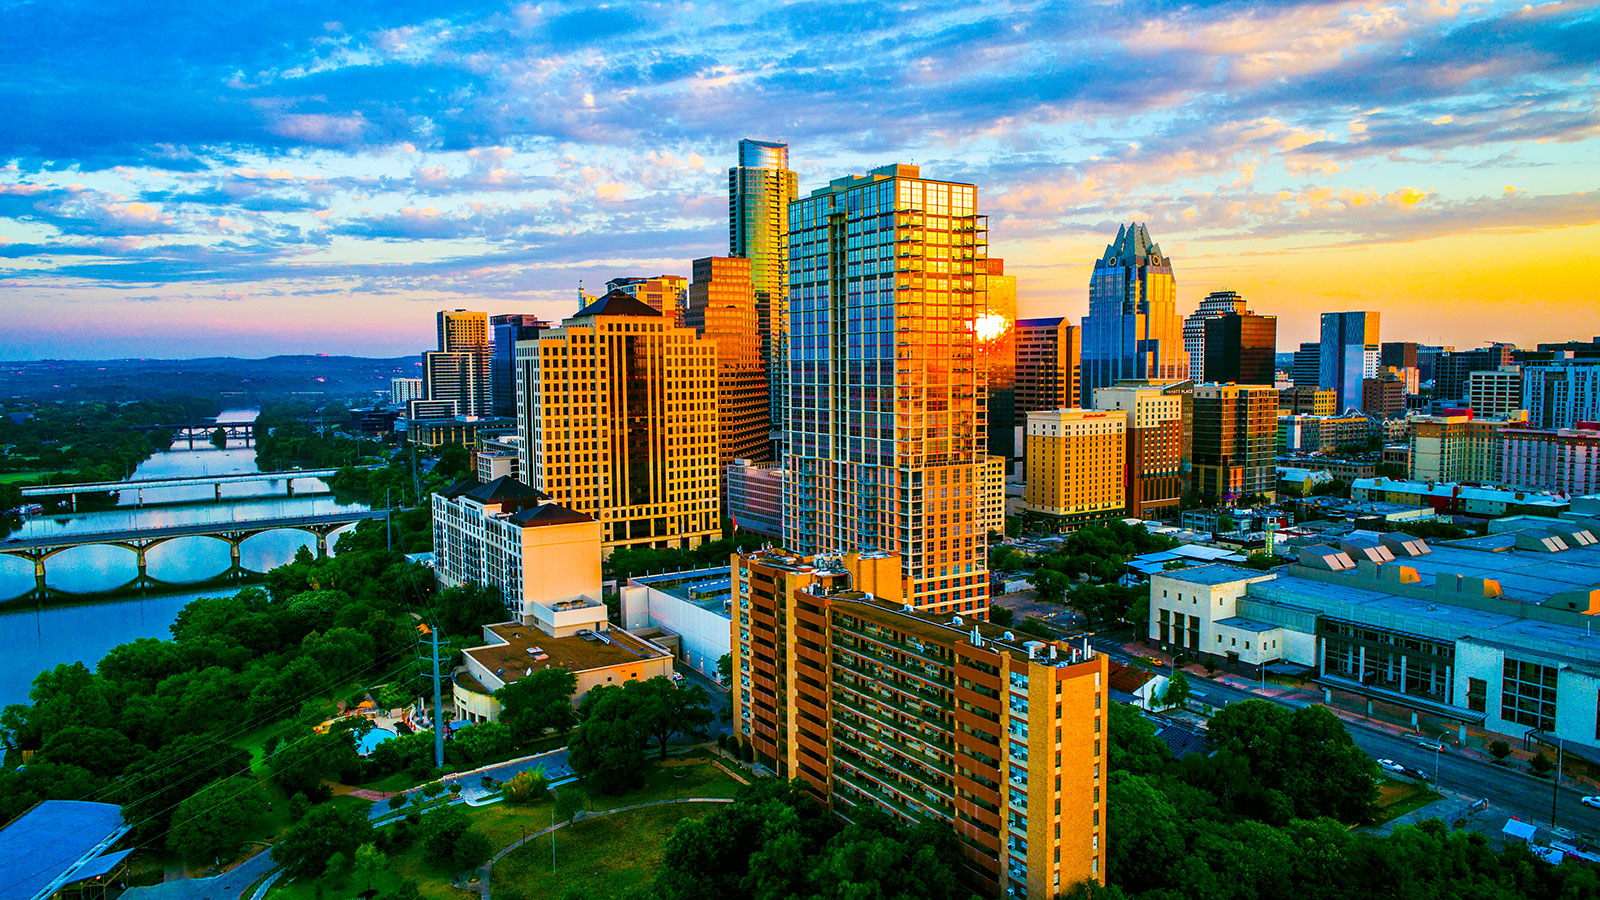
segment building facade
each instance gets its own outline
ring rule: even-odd
[[[493,416],[512,417],[516,415],[516,380],[515,347],[518,342],[535,339],[542,328],[549,325],[534,316],[523,314],[494,315],[490,320],[493,348],[491,380]]]
[[[786,471],[780,463],[736,459],[729,462],[725,470],[726,514],[737,532],[763,535],[781,543],[783,535],[783,499]]]
[[[750,259],[753,296],[756,303],[762,362],[768,373],[769,401],[774,443],[781,445],[788,400],[784,384],[787,374],[788,208],[798,195],[797,174],[789,169],[788,144],[747,139],[739,141],[737,163],[728,173],[730,256]]]
[[[1321,348],[1319,343],[1306,342],[1301,344],[1293,355],[1291,370],[1291,380],[1295,388],[1326,388],[1321,383]],[[1334,391],[1334,404],[1337,405],[1338,394]]]
[[[1507,423],[1503,420],[1479,419],[1474,416],[1413,417],[1408,440],[1408,476],[1415,480],[1445,482],[1493,482],[1500,478],[1501,430]]]
[[[1127,516],[1144,519],[1157,518],[1180,504],[1182,493],[1180,474],[1182,433],[1182,398],[1152,386],[1121,385],[1097,390],[1095,397],[1095,409],[1116,410],[1125,413],[1124,487]]]
[[[1473,372],[1468,375],[1468,404],[1476,418],[1505,418],[1523,409],[1522,371],[1520,366],[1507,366],[1495,370]]]
[[[1390,417],[1402,414],[1406,407],[1406,383],[1402,375],[1393,371],[1385,370],[1372,377],[1362,379],[1361,411],[1379,417]]]
[[[978,483],[980,488],[979,501],[979,527],[982,532],[1000,535],[1005,535],[1006,479],[1010,460],[1001,456],[988,456],[981,465]]]
[[[1017,363],[1016,313],[1017,309],[1016,277],[1004,274],[1004,260],[990,257],[985,262],[987,272],[985,276],[984,306],[975,323],[978,345],[978,362],[987,395],[986,447],[990,455],[1005,458],[1009,467],[1020,455],[1015,436],[1016,414],[1015,383]]]
[[[1196,381],[1224,381],[1232,379],[1210,377],[1205,374],[1206,356],[1206,323],[1211,319],[1230,313],[1248,313],[1245,301],[1237,292],[1229,290],[1214,291],[1202,299],[1195,312],[1184,319],[1183,330],[1184,345],[1189,363],[1188,377]]]
[[[487,416],[492,414],[492,365],[493,347],[486,313],[458,309],[438,311],[436,315],[437,348],[422,353],[423,397],[408,404],[408,416],[412,418],[435,418],[449,416]]]
[[[419,378],[392,378],[390,382],[390,399],[392,404],[406,404],[412,400],[418,400],[424,398],[423,379]]]
[[[1536,429],[1512,425],[1499,430],[1499,481],[1504,484],[1534,490],[1558,492],[1574,496],[1600,494],[1600,423],[1580,423],[1578,428]]]
[[[693,260],[684,326],[716,344],[718,365],[717,410],[719,421],[719,471],[734,459],[765,460],[769,455],[770,430],[767,374],[762,364],[757,314],[750,278],[750,261],[742,258],[712,257]]]
[[[1279,452],[1327,452],[1352,444],[1366,445],[1372,434],[1372,420],[1362,415],[1323,416],[1303,415],[1279,415],[1277,419],[1277,445]]]
[[[1522,371],[1522,408],[1528,409],[1531,423],[1543,428],[1571,428],[1582,422],[1600,421],[1600,360],[1586,359],[1557,363],[1523,366]]]
[[[1171,261],[1153,241],[1143,224],[1133,223],[1119,228],[1119,234],[1096,263],[1090,284],[1088,315],[1083,319],[1081,395],[1089,398],[1097,388],[1113,386],[1118,380],[1188,379],[1189,360],[1183,342],[1183,321],[1175,309],[1176,288]]]
[[[717,345],[667,321],[659,312],[621,291],[612,291],[557,327],[541,331],[538,339],[518,344],[518,433],[522,440],[522,472],[534,487],[602,524],[605,553],[619,546],[692,547],[720,535],[718,384]]]
[[[1080,407],[1081,353],[1081,331],[1064,317],[1019,319],[1017,325],[1017,358],[1014,425],[1024,425],[1028,412]]]
[[[1507,344],[1494,344],[1487,347],[1462,351],[1448,350],[1439,352],[1433,359],[1434,399],[1453,404],[1467,399],[1470,374],[1477,371],[1493,371],[1515,364],[1514,346]]]
[[[920,608],[981,614],[987,607],[986,540],[977,523],[978,469],[985,456],[986,397],[977,365],[975,321],[984,304],[987,220],[977,213],[975,186],[923,179],[916,166],[892,165],[835,180],[790,206],[789,410],[785,496],[785,545],[805,553],[852,549],[897,553],[903,567],[904,595]]]
[[[1363,395],[1363,379],[1375,376],[1380,351],[1379,330],[1379,313],[1371,311],[1325,312],[1321,317],[1321,340],[1319,346],[1319,386],[1334,390],[1339,413],[1361,406]]]
[[[1105,691],[1109,680],[1106,659],[1085,646],[1023,640],[987,624],[911,611],[891,595],[876,595],[862,584],[891,583],[895,567],[875,578],[868,558],[818,559],[767,552],[734,557],[734,629],[739,642],[748,630],[753,648],[748,656],[736,645],[735,721],[761,757],[783,777],[795,778],[838,815],[853,817],[856,809],[873,808],[907,823],[945,821],[956,830],[968,879],[981,896],[1051,898],[1083,880],[1103,881],[1106,849],[1105,780],[1108,771]]]
[[[1277,390],[1270,386],[1201,384],[1194,387],[1194,444],[1191,481],[1193,490],[1209,501],[1224,502],[1259,494],[1269,499],[1276,493],[1275,462],[1277,439]]]
[[[1276,317],[1242,313],[1225,313],[1214,317],[1204,323],[1204,368],[1207,382],[1265,385],[1276,385]],[[1191,368],[1195,362],[1191,356]]]
[[[1127,504],[1126,493],[1127,415],[1120,411],[1066,409],[1028,414],[1024,508],[1027,514],[1043,520],[1056,530],[1069,530],[1124,515]]]
[[[1280,410],[1293,415],[1332,416],[1338,413],[1336,392],[1323,388],[1295,386],[1280,391]]]

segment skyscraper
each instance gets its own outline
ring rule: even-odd
[[[1319,386],[1336,391],[1339,412],[1362,406],[1362,379],[1375,376],[1380,349],[1379,336],[1379,313],[1371,311],[1325,312],[1321,317],[1321,332],[1319,370]]]
[[[1092,397],[1095,390],[1125,379],[1186,379],[1189,365],[1183,342],[1183,323],[1175,308],[1175,282],[1170,259],[1163,255],[1142,224],[1132,223],[1123,227],[1095,265],[1089,292],[1089,314],[1083,319],[1081,396]]]
[[[775,442],[782,442],[788,398],[783,385],[787,376],[786,337],[789,325],[787,308],[789,204],[798,197],[797,174],[788,168],[788,144],[748,139],[739,141],[737,165],[728,171],[730,256],[749,259],[763,364],[767,371],[771,423]]]
[[[1023,319],[1017,321],[1017,361],[1015,399],[1015,424],[1022,425],[1028,412],[1078,407],[1080,403],[1081,353],[1081,330],[1063,317]]]
[[[1192,478],[1193,490],[1209,501],[1226,503],[1247,496],[1259,494],[1271,499],[1275,492],[1278,393],[1272,385],[1244,385],[1202,384],[1194,388],[1194,439]]]
[[[1126,418],[1125,432],[1127,439],[1124,457],[1127,508],[1126,515],[1137,518],[1150,518],[1160,510],[1177,506],[1181,499],[1180,467],[1182,454],[1183,398],[1154,385],[1144,386],[1130,383],[1096,391],[1094,409],[1122,411]]]
[[[1205,325],[1207,321],[1227,313],[1244,313],[1248,311],[1244,300],[1236,291],[1224,290],[1210,293],[1202,300],[1194,313],[1184,319],[1183,332],[1184,344],[1189,363],[1188,376],[1196,382],[1225,380],[1208,375],[1204,372],[1206,337]]]
[[[975,319],[984,305],[982,270],[987,253],[987,218],[977,215],[975,186],[923,179],[915,166],[889,165],[865,175],[839,178],[790,205],[790,285],[788,479],[785,488],[785,544],[801,554],[849,550],[894,552],[900,556],[907,601],[936,611],[983,613],[987,610],[986,539],[976,525],[977,473],[983,460],[986,401],[976,364]]]
[[[518,411],[522,478],[566,507],[601,521],[604,552],[623,546],[662,548],[695,546],[720,534],[718,482],[717,345],[697,337],[692,330],[675,327],[657,311],[619,290],[613,290],[561,324],[517,345]]]
[[[716,341],[718,362],[717,409],[720,437],[719,474],[734,458],[759,461],[768,459],[769,433],[767,378],[760,357],[760,339],[750,278],[750,260],[740,258],[710,257],[693,261],[684,326],[692,329],[703,339]]]
[[[1204,363],[1205,382],[1265,385],[1275,385],[1276,333],[1276,317],[1246,313],[1224,313],[1205,322]]]
[[[975,328],[978,340],[978,358],[987,393],[987,446],[990,455],[1004,458],[1007,470],[1018,455],[1015,438],[1015,376],[1017,355],[1016,332],[1016,277],[1004,275],[1004,260],[990,257],[987,261],[985,304],[977,319]]]
[[[1126,514],[1126,414],[1116,411],[1063,409],[1028,413],[1024,509],[1030,516],[1043,521],[1053,530],[1068,531]]]
[[[412,418],[435,417],[439,415],[488,416],[492,405],[491,348],[487,313],[457,309],[439,311],[436,315],[437,349],[423,352],[423,399],[410,402]],[[428,416],[418,415],[418,410],[427,410]]]
[[[535,338],[541,329],[549,325],[536,317],[524,314],[505,314],[493,316],[490,321],[493,339],[493,350],[491,382],[492,392],[492,413],[496,416],[510,417],[516,415],[516,385],[515,346],[517,342]]]
[[[1295,388],[1323,388],[1333,390],[1321,384],[1321,346],[1315,342],[1303,342],[1293,354],[1291,377]],[[1335,394],[1335,404],[1338,396]]]

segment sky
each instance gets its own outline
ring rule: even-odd
[[[571,315],[581,279],[591,290],[620,275],[688,274],[690,259],[727,253],[726,172],[740,137],[787,141],[803,193],[843,175],[894,162],[919,164],[925,177],[975,182],[991,248],[1018,279],[1022,315],[1083,315],[1091,266],[1124,221],[1143,221],[1174,263],[1183,314],[1212,289],[1238,289],[1255,312],[1279,316],[1279,350],[1313,339],[1322,310],[1377,309],[1384,339],[1476,346],[1493,339],[1532,343],[1600,336],[1600,0],[1535,3],[1384,2],[762,3],[526,4],[250,1],[204,4],[7,0],[0,106],[0,359],[332,353],[385,356],[414,353],[431,343],[436,308]]]

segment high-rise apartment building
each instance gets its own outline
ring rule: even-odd
[[[797,174],[789,169],[788,144],[748,139],[739,141],[737,163],[728,173],[730,255],[751,260],[751,279],[756,304],[762,359],[768,373],[769,401],[774,443],[782,445],[788,399],[784,384],[787,377],[788,289],[788,252],[789,204],[798,197]]]
[[[492,396],[491,360],[493,351],[486,313],[457,309],[439,311],[436,315],[437,349],[423,352],[423,398],[410,404],[410,418],[434,418],[442,416],[487,416],[491,414]]]
[[[518,342],[536,338],[540,330],[549,325],[536,317],[525,314],[505,314],[493,316],[490,321],[493,345],[491,384],[492,392],[492,415],[510,418],[516,414],[516,380],[515,347]]]
[[[1534,425],[1547,429],[1572,428],[1583,422],[1600,421],[1600,360],[1582,359],[1522,367],[1522,408],[1529,410],[1529,419]]]
[[[1014,425],[1024,424],[1027,412],[1080,407],[1081,351],[1080,328],[1063,317],[1023,319],[1017,321],[1017,360]]]
[[[1127,384],[1096,390],[1094,408],[1098,410],[1117,410],[1125,415],[1126,448],[1124,455],[1124,478],[1127,516],[1144,519],[1159,516],[1162,510],[1175,508],[1180,502],[1182,494],[1180,473],[1182,434],[1182,396],[1165,392],[1160,387]]]
[[[1303,342],[1293,354],[1290,377],[1295,388],[1322,388],[1332,390],[1320,383],[1321,350],[1319,344],[1314,342]],[[1335,392],[1334,401],[1337,405],[1337,393]]]
[[[423,379],[419,378],[413,378],[397,377],[390,380],[391,404],[406,404],[413,400],[419,400],[425,397]]]
[[[786,475],[781,463],[735,459],[727,464],[724,471],[725,485],[725,513],[738,533],[763,535],[781,542],[783,535],[782,525],[783,487]]]
[[[978,518],[980,531],[1001,535],[1005,535],[1006,478],[1009,471],[1010,459],[1002,456],[988,456],[981,465],[978,482],[979,488]]]
[[[982,269],[987,252],[987,219],[977,214],[975,186],[923,179],[915,166],[889,165],[865,175],[839,178],[790,205],[790,263],[789,404],[784,544],[805,554],[851,550],[891,552],[900,556],[907,600],[922,608],[982,615],[987,607],[986,542],[976,520],[978,466],[985,456],[986,399],[977,367],[975,321],[984,304]]]
[[[670,324],[658,311],[616,289],[532,340],[518,344],[518,430],[522,446],[521,473],[532,485],[564,505],[601,521],[605,552],[621,546],[693,547],[720,534],[717,344]]]
[[[803,558],[775,550],[734,557],[734,720],[761,759],[785,778],[796,778],[833,812],[851,819],[868,807],[909,823],[947,821],[958,835],[964,868],[973,888],[982,896],[1050,898],[1084,880],[1105,880],[1108,662],[1086,645],[1026,640],[986,623],[909,611],[894,593],[894,557]]]
[[[1600,423],[1584,422],[1573,428],[1540,429],[1512,426],[1501,429],[1500,482],[1523,489],[1558,491],[1574,496],[1588,496],[1600,493]]]
[[[1088,314],[1083,320],[1081,397],[1092,397],[1095,389],[1111,386],[1119,380],[1188,379],[1189,362],[1183,341],[1183,321],[1175,309],[1175,283],[1171,261],[1150,238],[1144,224],[1132,223],[1119,229],[1118,235],[1095,265],[1090,284]]]
[[[1272,386],[1201,384],[1194,387],[1194,451],[1191,477],[1193,489],[1207,500],[1222,503],[1257,494],[1270,498],[1275,494],[1275,459],[1277,439],[1277,390]]]
[[[987,392],[987,414],[986,437],[988,454],[1005,458],[1008,467],[1019,455],[1015,439],[1015,381],[1017,358],[1016,311],[1017,307],[1016,278],[1004,274],[1004,260],[990,257],[986,262],[984,306],[975,323],[978,345],[978,362]]]
[[[694,260],[683,326],[693,329],[702,339],[716,341],[718,362],[719,471],[734,459],[767,460],[770,430],[766,372],[762,364],[755,305],[750,279],[750,261],[742,258],[710,257]]]
[[[1362,379],[1375,376],[1379,351],[1379,313],[1370,311],[1322,313],[1319,371],[1319,386],[1335,390],[1339,412],[1361,407],[1363,394]]]
[[[1518,410],[1523,409],[1522,370],[1520,366],[1507,366],[1490,371],[1471,372],[1468,377],[1468,403],[1475,417],[1490,418],[1506,418]]]
[[[1205,381],[1212,382],[1275,386],[1276,332],[1277,317],[1245,313],[1223,313],[1204,322],[1204,361]],[[1191,356],[1191,368],[1196,363]]]
[[[1206,355],[1206,321],[1230,313],[1244,313],[1248,311],[1244,300],[1239,293],[1229,290],[1211,292],[1202,300],[1194,313],[1184,319],[1183,331],[1184,343],[1189,363],[1189,377],[1196,381],[1223,381],[1230,380],[1207,375],[1204,370]]]
[[[1120,518],[1126,509],[1126,415],[1119,411],[1065,409],[1028,413],[1024,510],[1031,516],[1041,519],[1056,530],[1071,530],[1111,518]]]

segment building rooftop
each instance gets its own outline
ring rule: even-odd
[[[510,476],[502,476],[487,483],[479,483],[477,487],[466,490],[463,495],[468,498],[484,504],[504,502],[510,500],[549,500],[548,495]]]
[[[29,900],[42,894],[48,896],[65,884],[94,876],[98,854],[128,829],[122,819],[120,806],[104,803],[46,799],[0,830],[0,900]]]
[[[574,317],[611,316],[648,317],[661,318],[661,313],[633,296],[619,289],[614,289],[583,307]]]
[[[732,594],[731,566],[722,566],[688,571],[641,576],[630,579],[631,583],[645,585],[725,618],[731,617],[725,605]]]
[[[923,613],[883,602],[868,594],[858,591],[823,592],[842,610],[852,603],[873,607],[878,614],[889,613],[892,618],[892,627],[942,646],[953,646],[961,643],[974,644],[974,632],[985,649],[1023,659],[1033,658],[1038,662],[1063,666],[1085,662],[1095,657],[1095,651],[1084,641],[1081,647],[1060,640],[1052,641],[1017,632],[974,618]],[[1041,656],[1035,657],[1030,651],[1030,645],[1038,649]],[[1058,655],[1052,660],[1048,656],[1053,645]]]
[[[590,633],[594,636],[551,637],[537,628],[514,622],[486,626],[486,631],[504,642],[465,649],[465,653],[509,683],[537,669],[560,667],[576,672],[621,665],[641,660],[671,656],[667,651],[619,629]]]
[[[1276,624],[1263,622],[1236,616],[1218,620],[1215,624],[1245,631],[1258,632],[1269,631],[1281,627]]]
[[[1165,577],[1175,580],[1193,584],[1212,586],[1248,579],[1272,578],[1271,573],[1243,567],[1221,564],[1210,564],[1160,573]]]
[[[508,517],[511,522],[526,527],[537,527],[595,521],[592,517],[552,501],[540,503],[539,505],[522,509]]]

